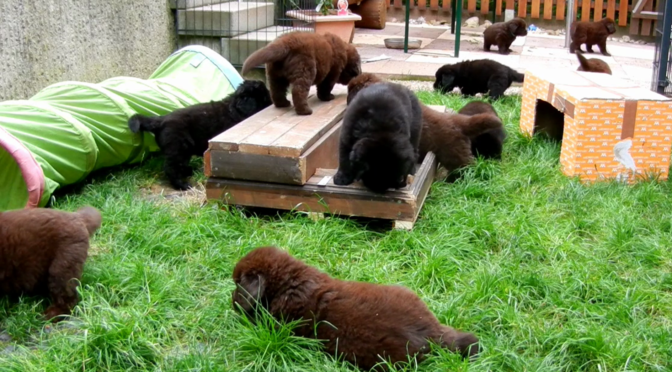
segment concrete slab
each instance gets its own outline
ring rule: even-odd
[[[270,2],[229,2],[225,3],[208,5],[184,10],[177,10],[177,27],[179,35],[217,36],[226,37],[235,36],[267,27],[272,26],[274,22],[274,4]]]

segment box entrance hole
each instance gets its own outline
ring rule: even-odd
[[[564,127],[564,114],[558,110],[551,104],[545,101],[537,99],[536,101],[534,123],[534,128],[533,135],[542,135],[556,142],[562,142]]]

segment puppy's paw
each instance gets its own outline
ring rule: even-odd
[[[351,184],[354,180],[350,177],[339,171],[336,174],[333,178],[333,183],[336,185],[341,185],[343,186]]]
[[[296,108],[295,110],[297,115],[310,115],[313,113],[312,109],[308,108]]]
[[[44,317],[48,320],[52,321],[55,323],[60,321],[64,319],[60,316],[66,315],[69,315],[70,313],[69,309],[65,309],[57,305],[53,304],[47,308],[44,313]]]
[[[290,101],[285,99],[286,100],[282,100],[275,102],[274,101],[274,105],[278,108],[283,108],[292,106]]]
[[[607,52],[606,52],[601,53],[605,56],[611,56],[611,54]]]
[[[319,99],[326,102],[335,99],[335,97],[334,95],[329,93],[327,96],[327,94],[323,94],[323,95],[318,94],[318,99]]]
[[[191,185],[187,182],[181,181],[177,181],[173,180],[172,182],[171,180],[171,184],[175,190],[184,191],[185,191],[191,188]]]

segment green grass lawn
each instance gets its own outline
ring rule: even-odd
[[[0,327],[5,333],[0,340],[0,371],[356,371],[352,367],[321,353],[317,342],[292,337],[289,327],[251,326],[234,312],[231,305],[232,270],[237,260],[256,246],[275,245],[288,249],[293,255],[341,279],[405,285],[417,292],[443,323],[478,334],[484,350],[477,362],[467,363],[440,349],[422,364],[401,366],[400,371],[669,371],[672,366],[672,210],[670,183],[644,182],[632,187],[611,183],[586,185],[562,175],[559,168],[559,145],[519,134],[520,97],[506,97],[495,104],[509,133],[502,162],[479,161],[456,183],[435,182],[413,231],[387,231],[344,218],[330,217],[316,222],[301,214],[285,213],[250,218],[235,208],[223,208],[213,203],[202,205],[200,197],[167,198],[147,191],[162,178],[160,158],[154,158],[143,165],[96,175],[85,187],[59,195],[54,207],[70,211],[89,203],[103,211],[103,226],[94,239],[82,280],[81,300],[72,320],[52,327],[40,319],[44,304],[37,298],[24,298],[17,305],[0,298]],[[468,100],[419,91],[422,102],[458,109]]]

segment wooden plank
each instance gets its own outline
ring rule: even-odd
[[[474,13],[476,10],[476,0],[468,0],[467,4],[468,12],[470,13]]]
[[[506,0],[506,9],[511,10],[513,10],[515,7],[515,0]]]
[[[496,6],[496,15],[501,15],[502,13],[502,0],[495,0]]]
[[[521,0],[523,1],[519,1],[518,8],[518,17],[525,18],[527,17],[527,0]]]
[[[451,0],[443,0],[442,5],[442,9],[448,11],[452,10],[451,9]]]
[[[211,169],[211,158],[210,149],[207,149],[204,154],[204,173],[206,177],[210,177],[212,176]]]
[[[607,7],[607,13],[606,15],[607,17],[613,19],[611,20],[615,20],[616,0],[608,0]]]
[[[566,5],[565,0],[557,0],[556,9],[556,15],[555,19],[558,20],[563,20],[565,19]]]
[[[619,20],[618,25],[621,26],[626,26],[627,24],[628,4],[628,0],[619,0]],[[636,21],[631,23],[636,24]]]
[[[206,184],[206,194],[208,199],[221,201],[231,204],[247,206],[324,213],[364,217],[389,219],[399,221],[415,221],[425,200],[428,191],[434,179],[437,166],[437,162],[433,154],[429,153],[419,168],[411,184],[400,190],[390,190],[383,194],[376,194],[364,189],[360,183],[344,186],[333,185],[332,178],[337,169],[318,169],[305,186],[282,185],[214,178],[209,178]],[[329,178],[325,185],[322,180]]]
[[[417,7],[417,9],[422,10],[426,10],[427,6],[427,4],[426,0],[418,0]]]
[[[603,17],[602,15],[603,13],[603,0],[594,0],[594,12],[593,21],[598,22],[596,21],[600,21]]]
[[[581,21],[590,21],[591,0],[583,0],[582,2],[581,9],[582,13],[581,17]]]
[[[433,10],[438,10],[439,8],[439,1],[437,0],[430,0],[430,9]]]
[[[346,94],[338,95],[338,96],[326,105],[320,110],[315,110],[311,117],[284,134],[269,145],[268,152],[270,155],[294,157],[298,157],[309,147],[332,128],[340,121],[344,114],[346,106]]]
[[[394,0],[394,8],[401,9],[402,7],[402,0]]]
[[[552,18],[553,4],[553,0],[544,0],[544,5],[543,18],[547,20],[551,20],[553,17]]]
[[[539,18],[540,10],[540,0],[532,0],[531,11],[530,13],[531,17],[531,18],[535,19]]]
[[[629,34],[634,35],[638,35],[640,31],[639,29],[640,25],[640,19],[632,18],[630,24]]]
[[[338,146],[342,121],[332,128],[298,158],[288,157],[281,157],[265,154],[246,153],[235,151],[210,151],[211,162],[209,176],[220,178],[297,185],[303,185],[312,177],[316,169],[321,167],[338,168]]]
[[[490,1],[488,0],[486,1],[481,1],[481,5],[480,10],[481,10],[481,14],[488,14],[489,12],[489,7]]]
[[[268,154],[281,156],[298,157],[308,147],[318,139],[320,135],[325,133],[338,122],[343,115],[346,107],[347,87],[341,86],[334,89],[333,93],[337,96],[334,100],[327,102],[320,101],[316,96],[311,97],[308,102],[313,111],[312,115],[298,115],[292,110],[262,128],[239,141],[238,146],[238,151],[242,152],[260,154]],[[283,140],[285,136],[289,137]]]
[[[641,31],[640,35],[644,36],[648,36],[651,35],[652,25],[652,21],[649,19],[643,19],[641,25]],[[652,11],[653,9],[653,0],[647,0],[645,3],[643,10],[646,11]],[[662,0],[657,0],[660,1],[664,1]]]

